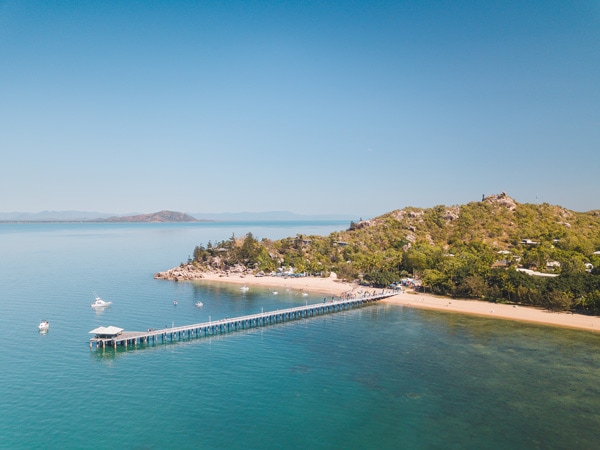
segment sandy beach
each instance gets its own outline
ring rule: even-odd
[[[252,275],[241,275],[233,274],[226,276],[217,273],[207,272],[203,272],[203,278],[197,281],[223,282],[251,286],[271,287],[281,289],[288,289],[300,292],[316,294],[319,293],[337,296],[353,290],[360,290],[356,284],[338,281],[335,277],[326,278],[312,277],[290,277],[268,276],[259,277]]]
[[[430,309],[452,313],[457,313],[536,323],[546,325],[585,330],[595,332],[600,331],[600,317],[560,312],[552,312],[538,308],[492,303],[474,300],[459,300],[408,291],[404,291],[383,301],[387,303],[417,308]],[[204,278],[196,281],[223,282],[251,286],[273,287],[279,289],[287,289],[314,294],[338,295],[349,292],[373,291],[373,288],[366,288],[353,283],[339,281],[335,278],[301,277],[296,278],[267,276],[262,277],[234,275],[225,276],[214,273],[204,273]]]
[[[594,332],[600,332],[600,317],[562,312],[552,312],[539,308],[493,303],[475,300],[459,300],[408,291],[404,292],[384,301],[405,306],[419,308],[450,312],[483,316],[504,319],[536,323],[546,325],[563,327],[586,330]]]

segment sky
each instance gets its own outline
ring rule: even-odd
[[[482,195],[505,192],[521,203],[547,202],[582,212],[600,207],[600,1],[388,1],[382,0],[304,1],[0,1],[0,212],[91,211],[122,214],[154,212],[165,209],[184,212],[290,211],[299,214],[349,214],[368,218],[408,206],[456,205],[481,200]]]

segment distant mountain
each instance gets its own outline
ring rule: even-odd
[[[142,222],[146,223],[165,222],[197,222],[197,219],[185,213],[164,210],[159,212],[148,214],[144,214],[129,216],[114,216],[104,219],[99,219],[94,221],[101,222]]]
[[[170,216],[171,211],[162,211],[157,213],[145,214],[132,213],[121,215],[120,214],[82,211],[43,211],[39,212],[16,212],[0,213],[0,222],[183,222],[206,221],[237,222],[270,221],[293,221],[334,220],[345,221],[358,220],[356,216],[346,215],[325,214],[317,215],[303,215],[285,211],[249,212],[205,213],[174,213]],[[179,214],[187,217],[181,218]]]
[[[32,213],[33,212],[20,212],[0,213],[0,221],[9,222],[71,222],[90,221],[107,218],[111,216],[111,214],[95,212],[77,211],[48,211],[44,211]]]

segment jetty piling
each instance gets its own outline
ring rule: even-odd
[[[222,319],[215,321],[210,318],[208,322],[199,323],[177,327],[158,329],[149,328],[145,331],[123,331],[113,336],[96,336],[90,339],[90,349],[112,347],[116,350],[118,346],[139,348],[138,346],[162,343],[163,344],[221,334],[261,327],[319,316],[343,311],[372,304],[380,300],[393,296],[397,292],[389,293],[385,292],[380,294],[326,301],[322,303],[310,304],[279,310],[265,312],[261,307],[261,313]]]

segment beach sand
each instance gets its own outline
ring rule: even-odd
[[[475,300],[467,300],[453,299],[408,291],[399,294],[387,300],[382,301],[410,307],[482,316],[535,323],[546,325],[563,327],[586,330],[594,332],[600,332],[600,317],[562,312],[552,312],[539,308],[515,305],[501,304]]]
[[[409,291],[404,291],[382,301],[387,303],[409,307],[437,310],[447,312],[484,316],[494,318],[528,322],[598,332],[600,331],[600,317],[560,312],[552,312],[538,308],[513,305],[499,304],[475,300],[460,300]],[[368,291],[380,291],[380,289],[366,288],[353,283],[339,281],[334,277],[327,278],[311,277],[300,277],[296,278],[268,276],[263,277],[234,275],[224,276],[214,273],[204,273],[204,278],[196,281],[220,282],[251,286],[273,287],[279,289],[288,289],[312,294],[341,295],[342,293]]]
[[[360,290],[356,284],[338,281],[335,277],[326,278],[314,277],[291,277],[269,276],[257,277],[253,275],[247,275],[243,276],[235,274],[224,276],[220,274],[209,272],[203,272],[203,278],[195,281],[204,281],[221,282],[252,286],[271,287],[281,289],[288,289],[300,292],[315,294],[325,294],[338,296],[342,294],[354,290]]]

